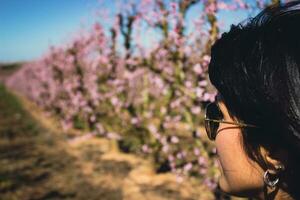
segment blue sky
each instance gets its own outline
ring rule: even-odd
[[[49,45],[59,44],[65,41],[74,33],[79,30],[82,24],[87,24],[93,21],[95,17],[94,12],[99,5],[98,0],[0,0],[0,62],[8,62],[30,60],[38,58],[48,49]],[[247,14],[242,12],[233,14],[229,12],[223,12],[220,17],[228,24],[236,23],[247,16]],[[115,0],[108,0],[106,5],[112,12],[113,8],[109,3]],[[191,12],[190,17],[193,17],[193,12]]]
[[[50,44],[56,44],[64,40],[72,33],[79,29],[80,25],[92,16],[93,6],[96,6],[97,1],[87,0],[0,0],[0,61],[7,61],[28,60],[36,58],[42,54],[47,49]]]

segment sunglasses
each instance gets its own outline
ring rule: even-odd
[[[211,103],[210,103],[206,106],[205,113],[205,127],[207,134],[208,138],[211,140],[215,140],[216,137],[218,133],[219,125],[221,123],[231,124],[236,126],[237,127],[243,127],[241,128],[248,127],[256,127],[258,126],[247,124],[246,124],[235,122],[224,121],[224,117],[217,103],[215,102]]]

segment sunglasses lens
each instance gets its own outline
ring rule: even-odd
[[[218,128],[219,128],[219,122],[209,121],[205,121],[205,126],[207,133],[209,139],[211,140],[215,140]]]
[[[205,120],[205,126],[207,134],[210,140],[215,140],[218,128],[219,128],[219,122],[215,121],[211,121],[214,120],[221,120],[223,119],[223,115],[218,106],[216,103],[210,103],[212,104],[208,104],[206,108],[206,113],[205,118],[208,120]]]
[[[207,106],[206,111],[206,118],[211,119],[217,120],[221,120],[223,119],[223,115],[218,106],[216,103],[211,103]]]

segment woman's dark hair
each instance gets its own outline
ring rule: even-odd
[[[211,60],[209,66],[209,76],[212,83],[221,95],[225,104],[231,115],[240,121],[247,124],[254,124],[260,128],[244,128],[242,132],[245,149],[249,156],[259,162],[264,169],[268,169],[258,149],[262,146],[273,152],[284,149],[288,152],[289,156],[288,164],[290,168],[287,170],[294,175],[288,175],[296,180],[288,180],[288,187],[284,188],[298,197],[295,181],[299,178],[297,163],[300,163],[300,1],[296,1],[288,3],[275,5],[268,7],[255,17],[236,26],[232,25],[230,31],[222,34],[221,38],[215,42],[211,50]]]

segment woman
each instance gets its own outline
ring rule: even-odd
[[[247,22],[236,26],[232,26],[230,31],[222,36],[213,46],[211,52],[211,60],[209,66],[209,78],[218,91],[216,102],[208,105],[206,112],[206,129],[210,139],[215,140],[222,174],[219,183],[220,188],[226,193],[233,195],[261,199],[300,199],[300,190],[298,186],[300,179],[300,59],[300,3],[298,1],[269,7]]]

